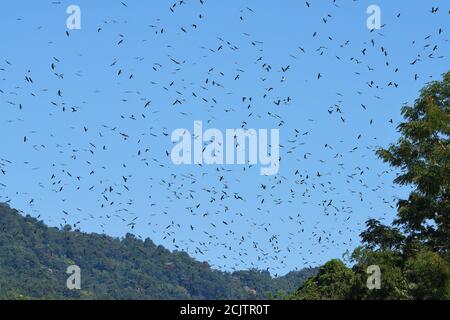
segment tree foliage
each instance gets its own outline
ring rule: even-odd
[[[402,107],[402,113],[406,121],[399,125],[400,138],[397,142],[386,149],[380,149],[377,153],[383,160],[395,168],[400,169],[401,173],[393,182],[403,185],[409,185],[415,188],[408,199],[398,201],[398,215],[393,224],[402,228],[406,236],[405,245],[412,246],[418,243],[426,245],[430,250],[444,253],[448,252],[450,237],[450,139],[450,71],[443,76],[442,82],[434,82],[424,88],[413,106],[406,106]]]
[[[351,269],[349,269],[341,260],[331,260],[319,269],[318,274],[314,277],[310,278],[306,281],[296,297],[303,300],[314,300],[318,299],[331,300],[341,300],[349,298],[349,295],[351,291],[351,287],[355,276]]]
[[[342,264],[334,260],[320,268],[317,276],[307,280],[299,290],[291,298],[300,299],[450,299],[450,258],[448,253],[450,237],[450,140],[450,72],[446,72],[441,81],[432,82],[423,89],[413,106],[404,106],[401,111],[405,121],[398,126],[400,137],[396,143],[378,150],[377,154],[382,160],[398,170],[399,174],[393,183],[409,186],[413,189],[408,198],[399,200],[397,206],[397,214],[392,226],[387,226],[375,219],[368,220],[366,224],[367,228],[361,235],[363,246],[355,250],[352,256],[353,267],[349,269]],[[371,290],[367,288],[367,266],[376,265],[381,268],[381,289]],[[330,282],[323,279],[336,279]],[[330,264],[336,267],[330,269]]]

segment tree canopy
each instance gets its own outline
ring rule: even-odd
[[[450,299],[450,258],[448,253],[450,237],[450,140],[450,72],[446,72],[441,81],[434,81],[421,90],[419,97],[412,106],[403,106],[401,110],[404,120],[398,127],[400,137],[397,142],[376,152],[379,157],[399,172],[393,183],[409,186],[413,189],[408,198],[399,200],[397,206],[397,214],[392,226],[387,226],[375,219],[369,219],[366,224],[367,229],[361,234],[363,245],[355,250],[351,256],[352,268],[348,267],[338,260],[332,260],[320,268],[316,276],[307,280],[291,298],[296,299]],[[366,283],[368,277],[367,268],[372,265],[378,266],[381,271],[381,289],[369,290]]]

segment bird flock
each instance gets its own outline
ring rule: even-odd
[[[75,229],[121,236],[129,232],[176,250],[183,250],[221,270],[266,269],[277,275],[296,269],[317,265],[359,245],[358,235],[369,216],[389,220],[395,212],[395,203],[408,189],[393,186],[392,181],[396,173],[376,159],[375,149],[394,141],[402,103],[413,103],[419,89],[448,69],[450,6],[444,1],[411,9],[380,3],[383,20],[380,30],[368,30],[365,25],[367,3],[361,0],[293,1],[244,1],[181,0],[174,2],[109,1],[105,7],[92,3],[81,4],[81,30],[66,30],[65,25],[65,1],[54,1],[40,4],[44,17],[34,20],[33,14],[7,8],[4,13],[0,59],[0,137],[0,202],[8,203],[55,226],[71,225]],[[174,165],[170,159],[171,133],[176,128],[191,127],[194,120],[202,120],[205,128],[275,128],[280,130],[280,170],[275,176],[260,176],[254,165]],[[411,24],[413,14],[425,20]]]

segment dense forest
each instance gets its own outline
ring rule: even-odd
[[[31,217],[22,215],[5,204],[0,204],[0,299],[262,299],[275,295],[280,291],[288,293],[295,291],[300,283],[315,273],[314,269],[292,272],[283,277],[273,278],[268,272],[255,270],[227,273],[211,269],[208,263],[196,261],[184,252],[171,252],[163,247],[155,245],[149,238],[143,241],[129,233],[123,240],[99,234],[88,234],[71,230],[68,225],[62,230],[51,228]],[[69,265],[78,265],[81,270],[81,290],[69,290],[65,284],[69,276],[66,272]]]

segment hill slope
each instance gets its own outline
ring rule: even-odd
[[[274,279],[269,273],[254,270],[229,273],[212,270],[207,263],[198,262],[184,252],[171,252],[161,246],[157,246],[149,239],[142,241],[129,234],[122,240],[99,234],[88,234],[70,230],[67,226],[64,230],[49,227],[29,216],[24,217],[5,204],[0,204],[0,299],[14,298],[53,299],[261,299],[280,290],[287,292],[294,290],[308,277],[315,273],[314,269],[292,272],[285,276]],[[65,287],[68,276],[65,271],[69,265],[78,265],[81,269],[81,290],[69,290]]]

